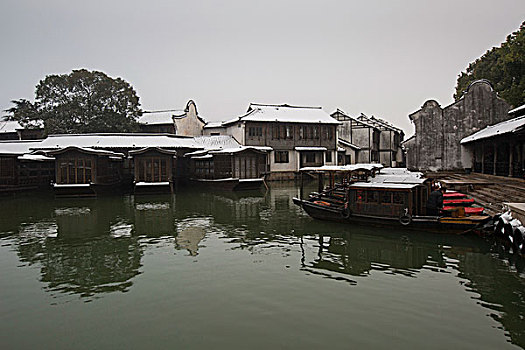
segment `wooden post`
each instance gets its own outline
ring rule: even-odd
[[[493,175],[496,175],[497,173],[497,145],[494,141],[493,144],[493,152],[494,150],[493,157]]]
[[[483,141],[481,143],[481,173],[484,174],[485,172],[485,161],[484,163],[485,155],[485,145]]]
[[[509,142],[509,167],[508,176],[511,177],[513,176],[513,160],[514,146],[513,142]]]
[[[302,170],[300,173],[300,199],[303,200],[304,196],[304,173]]]

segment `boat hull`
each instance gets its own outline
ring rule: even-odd
[[[400,218],[388,217],[382,217],[359,214],[350,214],[344,215],[344,213],[336,208],[332,208],[317,204],[310,201],[293,198],[294,203],[302,207],[308,215],[315,219],[344,223],[366,225],[391,226],[396,226],[408,229],[413,229],[430,231],[434,232],[459,234],[469,232],[481,227],[485,223],[490,220],[490,216],[476,216],[474,220],[468,217],[462,218],[442,218],[430,216],[420,216],[412,217],[408,220],[401,220]]]

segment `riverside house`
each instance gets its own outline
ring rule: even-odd
[[[146,133],[164,133],[175,134],[183,136],[198,136],[202,135],[202,129],[206,123],[204,119],[199,116],[195,102],[191,100],[189,100],[184,109],[176,110],[178,109],[158,111],[145,111],[138,121],[141,132]]]
[[[333,165],[337,164],[337,127],[340,123],[325,112],[319,107],[305,107],[285,105],[269,105],[252,103],[245,114],[228,121],[217,123],[211,123],[205,126],[203,131],[204,135],[232,135],[242,146],[266,147],[270,150],[269,165],[269,173],[268,180],[293,179],[297,171],[302,167],[312,166]]]
[[[404,132],[383,119],[372,116],[370,117],[363,114],[357,117],[348,116],[344,111],[338,109],[330,115],[342,123],[338,128],[339,142],[340,146],[346,149],[346,156],[350,155],[351,162],[346,161],[345,164],[358,163],[379,163],[386,167],[397,167],[403,164],[404,161],[401,143],[404,137]]]
[[[176,161],[179,158],[183,159],[185,153],[199,149],[192,138],[173,135],[143,134],[131,133],[133,134],[119,133],[115,134],[96,134],[52,135],[33,146],[33,149],[55,157],[55,169],[56,179],[54,187],[56,193],[66,195],[96,195],[111,191],[116,192],[123,191],[127,192],[147,189],[155,191],[162,187],[168,192],[173,189],[173,182],[186,177],[184,165]]]

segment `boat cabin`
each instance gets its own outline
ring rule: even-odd
[[[26,190],[32,190],[41,187],[48,187],[54,177],[54,158],[32,152],[31,147],[39,143],[35,141],[11,141],[9,142],[0,142],[0,193],[11,193]]]
[[[211,151],[199,151],[192,154],[190,160],[190,175],[193,181],[210,184],[217,188],[230,189],[234,190],[239,189],[257,188],[262,185],[264,176],[267,172],[267,155],[266,151],[250,147],[241,147],[237,148]]]
[[[421,200],[427,196],[427,190],[425,186],[414,184],[384,183],[369,183],[359,182],[353,184],[348,187],[348,207],[353,213],[374,216],[398,218],[403,215],[407,214],[412,215],[424,215],[424,209],[426,201]]]
[[[176,151],[152,147],[131,151],[128,154],[133,157],[134,171],[134,193],[168,193],[173,191],[173,177],[176,155]]]
[[[55,182],[53,187],[57,196],[93,196],[116,190],[121,184],[121,173],[123,154],[109,151],[71,146],[69,147],[52,151],[46,153],[55,157]]]

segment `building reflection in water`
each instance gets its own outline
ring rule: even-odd
[[[205,218],[194,218],[180,221],[177,226],[177,236],[175,237],[176,249],[181,250],[187,250],[191,256],[195,256],[198,254],[199,244],[205,237],[206,235],[207,228],[210,227],[210,220]]]
[[[125,201],[119,200],[103,199],[96,201],[60,201],[51,206],[50,217],[42,218],[32,223],[23,223],[19,224],[18,251],[21,261],[40,265],[41,281],[45,283],[45,289],[49,291],[56,297],[66,294],[78,295],[89,300],[101,293],[120,291],[125,293],[132,285],[132,279],[140,273],[142,250],[136,238],[130,234],[130,224],[121,221],[126,212]]]
[[[175,198],[171,195],[150,195],[146,196],[135,196],[133,203],[134,213],[133,217],[134,221],[135,233],[139,236],[155,237],[170,236],[175,235],[174,206]]]
[[[148,244],[160,239],[193,256],[202,253],[203,243],[207,236],[218,233],[221,239],[232,248],[291,256],[297,259],[297,265],[304,273],[345,282],[353,286],[374,273],[395,274],[403,278],[417,278],[423,272],[455,274],[464,287],[492,317],[504,327],[513,343],[525,348],[525,279],[521,273],[524,259],[514,256],[502,258],[489,242],[478,237],[428,234],[423,232],[408,232],[337,224],[313,220],[292,203],[292,197],[298,196],[298,190],[289,186],[272,185],[269,191],[240,194],[187,191],[165,196],[100,198],[96,200],[12,200],[3,209],[1,236],[12,236],[22,263],[39,265],[41,278],[46,290],[56,296],[67,294],[79,295],[89,300],[108,292],[127,291],[132,287],[134,277],[140,274],[143,251]]]

